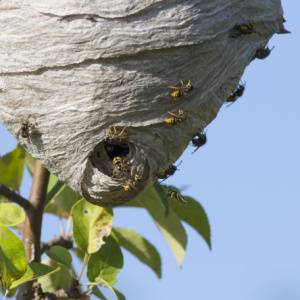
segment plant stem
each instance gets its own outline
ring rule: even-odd
[[[82,267],[80,273],[78,277],[78,282],[80,282],[84,273],[86,267],[88,263],[90,256],[89,254],[85,253],[85,254]]]
[[[6,300],[8,294],[8,290],[6,290],[4,295],[2,299],[2,300]]]
[[[27,257],[30,262],[34,261],[39,263],[41,259],[41,233],[42,225],[43,213],[46,197],[48,183],[50,174],[48,170],[43,166],[41,162],[36,161],[35,165],[30,194],[29,201],[31,205],[30,209],[27,212],[27,218],[24,226],[23,235],[23,241]],[[17,300],[27,300],[34,299],[33,294],[32,283],[28,283],[30,284],[25,284],[21,287],[17,296]]]
[[[29,261],[34,261],[39,262],[41,255],[40,247],[41,243],[41,234],[44,205],[46,197],[47,189],[49,178],[49,172],[38,160],[36,162],[30,194],[29,200],[32,206],[25,225],[23,236],[24,244],[26,253]]]
[[[28,200],[24,198],[16,192],[6,186],[2,184],[0,184],[0,195],[1,195],[5,197],[12,202],[13,202],[19,205],[24,208],[25,212],[26,211],[31,208],[29,207],[31,206],[29,201]]]

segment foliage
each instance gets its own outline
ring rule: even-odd
[[[54,292],[60,289],[70,289],[75,281],[81,293],[101,299],[107,299],[102,292],[102,288],[108,288],[116,299],[122,300],[126,297],[115,288],[118,275],[123,267],[123,249],[129,252],[141,262],[154,271],[159,279],[161,275],[161,257],[155,246],[147,239],[132,229],[117,227],[113,227],[113,210],[96,206],[88,202],[60,181],[52,174],[48,183],[47,204],[44,212],[72,221],[74,229],[62,232],[63,238],[70,239],[74,242],[73,249],[67,249],[61,245],[54,245],[44,252],[49,257],[45,263],[30,263],[26,257],[24,247],[16,231],[24,223],[26,214],[22,208],[2,197],[0,205],[0,280],[2,292],[10,296],[21,284],[34,280],[38,280],[44,292]],[[190,197],[184,197],[189,202],[185,205],[167,197],[167,190],[172,187],[162,185],[157,182],[135,199],[128,203],[127,207],[135,207],[147,210],[166,242],[180,267],[183,263],[187,242],[187,236],[183,223],[187,223],[197,231],[211,249],[210,228],[207,216],[202,206],[197,201]],[[0,158],[0,182],[18,193],[21,185],[25,165],[32,176],[33,171],[34,159],[18,145],[14,150]],[[81,269],[76,274],[73,257],[75,252],[82,264]],[[89,281],[88,285],[83,285],[81,281],[85,273]]]

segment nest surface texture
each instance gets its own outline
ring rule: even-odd
[[[131,199],[153,182],[178,159],[195,133],[200,132],[214,119],[226,99],[235,90],[246,67],[252,60],[257,50],[266,45],[273,34],[282,32],[283,14],[280,0],[124,0],[51,0],[10,0],[0,2],[0,120],[31,154],[42,161],[53,173],[93,203],[105,206],[119,205]],[[247,25],[251,32],[241,33],[238,26]]]

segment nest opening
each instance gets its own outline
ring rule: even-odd
[[[112,160],[116,157],[126,157],[130,153],[130,149],[128,144],[122,143],[124,144],[116,144],[108,142],[105,142],[104,145],[105,150],[110,160]]]

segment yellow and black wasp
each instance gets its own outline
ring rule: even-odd
[[[179,111],[173,112],[168,112],[168,118],[167,116],[164,120],[164,122],[169,125],[174,125],[183,121],[186,119],[186,116],[183,110],[181,109],[177,110]]]

